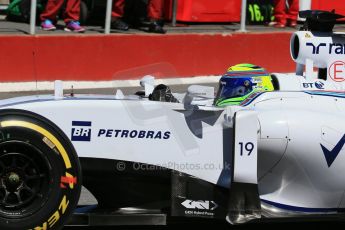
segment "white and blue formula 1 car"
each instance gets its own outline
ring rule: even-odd
[[[275,218],[315,218],[344,217],[345,203],[345,149],[345,92],[345,43],[344,34],[333,33],[332,29],[340,15],[321,11],[304,11],[300,15],[307,18],[302,31],[294,33],[291,40],[291,56],[297,63],[297,73],[293,75],[272,74],[271,79],[275,90],[258,92],[249,97],[238,105],[219,107],[213,105],[214,97],[213,89],[206,87],[191,87],[183,97],[183,103],[176,103],[178,96],[166,95],[170,102],[162,101],[152,96],[148,99],[145,95],[151,93],[149,81],[144,82],[145,90],[144,96],[125,96],[119,92],[114,96],[62,95],[62,91],[56,88],[55,95],[13,98],[0,101],[0,229],[59,229],[68,221],[77,206],[82,184],[96,197],[98,203],[97,210],[126,213],[138,211],[145,214],[157,209],[168,217],[194,217],[226,220],[233,225],[255,220]],[[313,67],[318,67],[318,74],[313,73]],[[222,82],[218,91],[222,91]]]

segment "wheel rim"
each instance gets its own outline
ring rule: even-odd
[[[9,141],[0,144],[0,215],[9,218],[23,217],[31,214],[39,210],[43,206],[47,199],[50,190],[49,185],[51,181],[51,166],[46,156],[37,148],[30,143],[19,141]]]

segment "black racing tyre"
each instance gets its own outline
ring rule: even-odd
[[[42,229],[61,229],[73,212],[78,202],[81,189],[81,170],[79,160],[73,146],[67,137],[58,127],[48,120],[34,113],[18,110],[2,110],[0,113],[0,229],[31,229],[35,230]]]

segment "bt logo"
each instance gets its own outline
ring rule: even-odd
[[[313,83],[303,83],[303,88],[313,88],[320,89],[324,89],[324,83],[320,81],[317,81]]]
[[[71,140],[74,141],[91,141],[91,122],[89,121],[72,121],[72,127]]]

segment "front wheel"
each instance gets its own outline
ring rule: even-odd
[[[14,110],[5,110],[0,112],[0,229],[59,229],[64,225],[75,208],[79,199],[81,187],[81,173],[79,160],[71,143],[63,132],[50,121],[36,114],[30,112]]]

